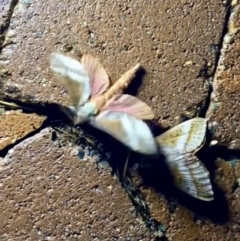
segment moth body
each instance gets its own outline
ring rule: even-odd
[[[121,94],[128,86],[131,80],[132,79],[133,79],[136,73],[139,69],[140,68],[140,64],[137,64],[132,68],[122,75],[123,76],[110,87],[111,88],[101,95],[96,96],[90,99],[90,102],[94,103],[96,107],[96,111],[99,111],[106,103],[109,100],[115,95],[117,94]]]
[[[108,100],[114,96],[116,94],[121,94],[128,86],[130,82],[134,77],[136,73],[140,68],[140,64],[138,64],[123,74],[119,80],[114,83],[106,93],[104,93],[105,99]]]
[[[93,116],[96,115],[97,111],[95,104],[91,102],[88,102],[78,107],[76,111],[76,116],[74,122],[75,126],[77,124],[81,124],[88,121],[92,115]]]

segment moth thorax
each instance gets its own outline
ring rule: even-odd
[[[97,96],[96,96],[92,98],[90,102],[94,104],[96,111],[95,110],[96,114],[100,108],[101,109],[106,103],[108,99],[106,99],[105,94]]]
[[[95,115],[96,111],[97,113],[94,103],[88,102],[83,105],[78,107],[77,112],[76,121],[75,119],[75,124],[80,124],[84,122],[88,121],[91,116]]]

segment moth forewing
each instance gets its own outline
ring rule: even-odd
[[[172,152],[172,146],[175,150],[179,150],[180,153],[193,152],[203,145],[205,141],[207,126],[208,119],[202,118],[195,118],[184,122],[172,128],[156,138],[156,142],[161,146],[159,147],[164,146],[165,150],[166,148],[171,150],[169,151]]]
[[[158,153],[156,144],[153,136],[149,128],[145,122],[125,113],[106,111],[102,111],[96,118],[92,118],[90,123],[95,127],[109,134],[128,147],[132,150],[146,155],[155,155]]]
[[[188,194],[192,196],[202,200],[209,201],[213,200],[213,192],[211,183],[209,173],[203,163],[200,162],[198,158],[194,155],[203,145],[205,141],[206,132],[207,128],[207,119],[201,118],[194,118],[176,126],[159,136],[155,140],[165,158],[167,164],[174,179],[175,185]]]
[[[82,64],[76,60],[72,58],[59,53],[52,53],[50,57],[50,67],[58,76],[58,77],[63,83],[70,95],[73,102],[74,107],[77,108],[77,106],[82,104],[86,102],[89,98],[91,93],[90,80],[90,78],[87,72]]]
[[[91,96],[97,96],[103,94],[109,87],[110,83],[108,75],[104,68],[98,59],[89,54],[84,54],[81,60],[81,62],[84,66],[90,78],[91,92]]]

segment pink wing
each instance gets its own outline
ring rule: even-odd
[[[133,96],[125,94],[119,94],[112,97],[101,110],[101,111],[106,110],[114,112],[123,112],[127,114],[131,115],[139,119],[145,120],[149,120],[154,118],[154,114],[150,107],[145,103],[137,98]]]
[[[91,96],[94,96],[99,95],[106,91],[109,87],[110,84],[108,75],[107,74],[105,70],[97,58],[95,58],[91,55],[90,54],[86,54],[82,56],[81,62],[88,73],[88,74],[90,78],[91,92]]]

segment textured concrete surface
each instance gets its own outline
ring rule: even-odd
[[[48,58],[51,51],[61,50],[78,57],[87,51],[99,57],[113,81],[134,64],[140,61],[146,72],[137,95],[152,107],[160,123],[165,127],[172,126],[179,122],[179,115],[188,112],[195,113],[200,111],[208,94],[208,82],[205,77],[211,75],[215,68],[218,51],[221,47],[221,37],[230,7],[226,5],[226,1],[161,1],[154,0],[147,3],[143,1],[36,1],[32,0],[2,1],[0,7],[1,50],[0,63],[1,96],[9,96],[24,100],[59,102],[64,104],[69,103],[68,95],[62,86],[54,78],[49,70]],[[59,147],[51,141],[47,129],[20,144],[14,149],[10,149],[9,154],[1,159],[0,187],[1,211],[1,240],[152,240],[154,235],[149,232],[140,219],[135,217],[132,206],[125,192],[120,188],[120,184],[111,176],[108,170],[98,170],[91,161],[81,161],[75,156],[73,147]],[[240,170],[239,162],[227,162],[223,159],[217,159],[213,177],[221,191],[216,202],[207,204],[190,199],[184,203],[179,195],[180,204],[166,196],[157,193],[150,188],[140,188],[150,209],[152,217],[163,224],[166,230],[168,240],[198,241],[213,240],[239,240],[239,192],[238,181]],[[234,31],[239,21],[239,9],[234,9],[235,15],[231,15],[229,31],[235,36],[231,42],[226,36],[218,67],[213,79],[213,91],[208,116],[215,124],[215,134],[221,143],[235,149],[239,148],[239,87],[238,83],[239,71],[239,34]],[[11,112],[10,114],[0,116],[2,148],[38,128],[43,121],[42,117]],[[129,93],[135,93],[136,89],[131,89]]]
[[[160,3],[156,0],[146,5],[145,1],[90,1],[52,2],[22,1],[15,7],[7,36],[14,43],[5,47],[2,52],[1,57],[3,63],[8,63],[7,68],[11,76],[7,81],[7,85],[15,86],[20,90],[22,95],[30,95],[42,100],[66,102],[67,95],[50,73],[48,63],[49,53],[54,50],[71,51],[76,55],[86,52],[90,52],[100,58],[114,82],[128,68],[140,61],[147,72],[139,91],[139,96],[154,108],[157,118],[172,121],[187,108],[194,108],[206,97],[206,88],[202,79],[197,77],[206,60],[210,66],[214,64],[214,55],[211,51],[211,44],[217,44],[220,38],[224,19],[225,8],[221,0],[210,4],[209,1],[200,1],[194,4],[188,1],[165,1]],[[169,100],[173,100],[170,109]]]
[[[134,211],[126,195],[119,185],[118,182],[111,177],[109,171],[100,169],[97,170],[94,163],[89,161],[90,157],[86,155],[83,160],[79,160],[71,148],[59,148],[56,144],[51,141],[51,130],[45,129],[34,137],[26,140],[14,148],[10,154],[4,159],[8,161],[6,167],[6,171],[1,173],[0,181],[1,189],[1,217],[0,240],[117,240],[151,240],[151,235],[145,228],[143,223],[135,217]]]

